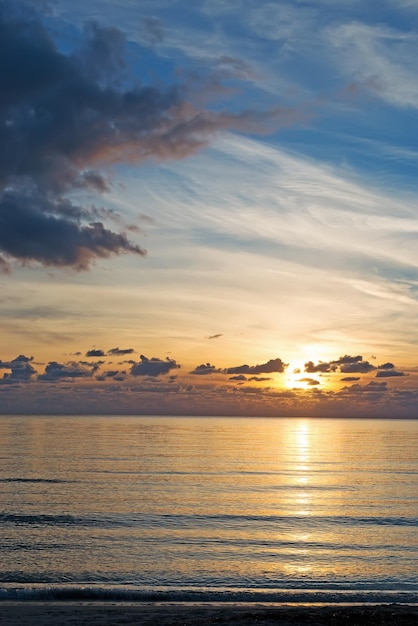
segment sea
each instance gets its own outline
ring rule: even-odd
[[[80,416],[13,416],[0,416],[0,600],[69,600],[327,603],[388,602],[418,603],[418,420],[267,418]]]

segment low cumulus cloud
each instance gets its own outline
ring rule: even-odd
[[[202,364],[198,366],[193,370],[190,373],[194,375],[208,375],[216,373],[222,373],[222,370],[209,363],[205,363],[207,364]]]
[[[227,374],[256,374],[254,375],[269,373],[283,373],[287,365],[279,358],[275,358],[277,359],[272,359],[265,363],[253,366],[250,366],[246,364],[240,366],[228,368],[223,371]]]
[[[179,368],[181,366],[176,361],[167,357],[165,360],[153,357],[154,358],[148,358],[141,354],[140,358],[140,362],[134,364],[131,369],[130,373],[134,376],[146,376],[157,377],[161,375],[168,374],[171,370]]]
[[[121,381],[125,380],[125,376],[126,372],[125,371],[113,370],[107,370],[95,378],[99,381],[104,381],[110,379],[112,379],[116,381]]]
[[[308,361],[305,365],[304,371],[307,373],[325,373],[333,371],[335,371],[336,367],[335,365],[334,367],[331,363],[321,362],[317,363],[319,364],[315,364],[311,361]]]
[[[319,381],[316,379],[311,378],[307,377],[308,378],[302,378],[297,382],[302,382],[307,384],[309,386],[315,386],[320,385],[320,381]]]
[[[55,361],[51,361],[46,365],[44,373],[38,376],[38,380],[49,382],[56,382],[64,380],[73,379],[88,378],[92,377],[95,372],[98,368],[97,364],[90,364],[83,362],[72,362],[65,364],[60,363]]]
[[[10,383],[13,382],[26,382],[32,379],[36,375],[36,371],[31,364],[33,357],[28,357],[24,355],[20,355],[10,361],[0,361],[0,369],[7,369],[11,372],[5,372],[1,381]]]
[[[132,348],[120,349],[118,346],[107,351],[107,355],[112,356],[119,356],[124,355],[131,354],[135,352],[134,348]]]
[[[341,373],[347,374],[366,373],[376,369],[378,369],[367,361],[363,361],[363,357],[360,355],[353,356],[347,355],[343,355],[339,359],[328,362],[319,361],[316,365],[311,361],[305,362],[305,373],[327,373],[339,371]]]
[[[349,374],[354,373],[367,373],[376,369],[374,366],[367,361],[361,361],[363,362],[345,364],[340,367],[340,372]]]
[[[381,370],[376,373],[376,377],[378,378],[389,377],[400,377],[405,376],[405,372],[399,371],[393,369],[391,370]]]
[[[328,373],[339,372],[345,374],[365,374],[376,370],[376,378],[405,376],[404,372],[396,371],[394,363],[386,362],[379,365],[375,366],[368,361],[365,361],[361,355],[349,356],[351,355],[343,355],[339,359],[328,362],[319,361],[316,365],[313,361],[308,361],[305,365],[304,371],[307,373]],[[342,382],[353,382],[361,379],[357,376],[346,376],[341,379]]]
[[[387,390],[387,381],[379,382],[371,381],[367,385],[363,385],[356,384],[349,387],[350,393],[357,393],[361,394],[366,393],[366,394],[371,393],[385,393]]]
[[[104,28],[92,21],[86,24],[77,49],[65,53],[59,49],[36,11],[36,2],[30,6],[18,0],[0,0],[0,270],[8,272],[13,261],[85,270],[97,259],[126,253],[142,256],[146,251],[123,232],[115,232],[104,224],[110,213],[79,199],[89,193],[102,194],[111,190],[111,181],[100,169],[103,165],[124,162],[184,158],[205,146],[216,132],[227,129],[240,131],[265,132],[294,123],[302,117],[298,111],[279,108],[265,113],[252,110],[237,112],[201,110],[192,105],[191,86],[130,86],[140,83],[139,77],[129,77],[125,61],[127,43],[122,32],[113,27]],[[154,42],[160,41],[163,35],[160,24],[152,18],[142,26]]]
[[[92,349],[88,351],[87,351],[85,356],[88,357],[103,357],[105,356],[105,352],[103,350],[99,349]]]

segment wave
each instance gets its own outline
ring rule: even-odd
[[[149,527],[156,526],[168,528],[173,527],[180,528],[195,527],[199,525],[216,525],[220,523],[224,526],[231,524],[243,523],[290,524],[295,526],[302,525],[307,529],[314,527],[329,525],[352,526],[389,526],[418,527],[418,517],[412,516],[392,516],[388,517],[374,516],[308,516],[245,515],[209,514],[180,515],[164,514],[159,515],[139,514],[123,514],[80,516],[68,514],[38,514],[34,515],[2,512],[0,516],[0,523],[5,524],[32,526],[81,526],[109,528],[114,527]]]
[[[72,480],[53,479],[37,478],[28,478],[12,477],[7,478],[1,478],[0,483],[32,483],[39,484],[37,483],[56,484],[64,484],[77,482]]]
[[[0,588],[0,601],[114,601],[137,602],[200,602],[204,603],[235,602],[250,603],[256,602],[279,603],[324,603],[328,604],[367,603],[397,603],[414,604],[418,603],[418,594],[410,591],[363,589],[263,589],[255,590],[251,589],[181,588],[141,588],[114,586],[89,586],[69,585],[65,586],[47,585],[40,586],[24,586],[4,587]]]

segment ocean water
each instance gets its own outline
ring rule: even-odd
[[[309,602],[418,601],[418,421],[394,420],[120,417],[34,417],[4,416],[0,418],[0,599],[90,599]]]

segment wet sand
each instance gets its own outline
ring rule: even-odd
[[[418,626],[418,606],[392,605],[330,606],[292,606],[252,604],[216,604],[133,603],[61,602],[13,602],[1,601],[0,606],[0,626],[48,626],[53,625],[70,626],[120,626],[125,625],[158,626],[185,626],[222,625],[245,626],[254,624],[272,626],[362,626],[366,625],[389,626]]]

